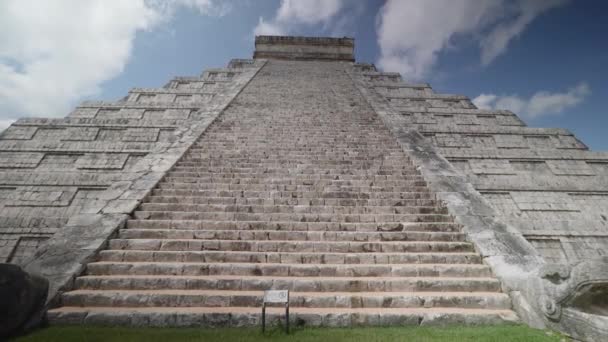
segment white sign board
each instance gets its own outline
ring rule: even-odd
[[[270,290],[264,292],[264,303],[286,303],[289,301],[289,297],[288,290]]]

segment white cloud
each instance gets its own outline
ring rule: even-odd
[[[45,1],[23,0],[2,0],[0,4],[0,119],[4,123],[21,116],[65,116],[70,109],[80,98],[98,93],[100,84],[117,76],[122,72],[131,55],[133,42],[138,31],[153,29],[169,20],[179,6],[196,10],[202,14],[223,15],[229,8],[225,5],[217,5],[211,0],[173,0],[169,1],[151,0],[63,0]]]
[[[224,1],[210,0],[144,0],[147,6],[153,9],[161,14],[163,18],[170,19],[180,7],[198,11],[201,15],[218,16],[223,16],[230,12],[232,8],[232,3],[225,0]]]
[[[496,101],[498,97],[497,95],[491,94],[481,94],[471,101],[479,108],[484,109],[493,109],[493,105]]]
[[[506,109],[511,111],[531,118],[560,113],[567,109],[575,106],[582,102],[591,92],[590,88],[587,83],[583,82],[561,93],[551,93],[547,91],[540,91],[536,93],[528,99],[525,99],[516,95],[502,96],[498,96],[494,94],[481,94],[472,101],[478,108],[485,109]]]
[[[265,21],[261,16],[257,25],[254,30],[254,35],[285,35],[285,28],[281,25],[274,22],[269,22]]]
[[[305,25],[309,27],[316,25],[329,26],[341,10],[345,8],[347,4],[342,0],[282,0],[274,18],[268,21],[260,17],[258,25],[253,30],[255,35],[279,35],[292,34]]]
[[[521,34],[529,23],[540,14],[552,8],[563,4],[568,0],[545,0],[541,1],[513,0],[430,0],[388,0],[381,9],[377,18],[378,41],[381,54],[377,65],[388,71],[398,71],[408,78],[417,79],[423,78],[435,64],[440,52],[451,47],[455,38],[462,37],[473,39],[479,44],[482,64],[487,64],[504,52],[509,42]]]

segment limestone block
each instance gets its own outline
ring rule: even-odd
[[[44,153],[26,152],[0,152],[0,167],[7,168],[34,168],[39,165],[39,164],[45,155]]]
[[[469,162],[472,172],[476,174],[500,175],[509,174],[514,174],[516,173],[510,164],[508,160],[498,159],[470,159]]]
[[[511,196],[519,209],[523,211],[529,210],[530,211],[580,211],[580,209],[567,193],[551,192],[520,191],[519,191],[515,192],[511,192]]]
[[[436,124],[437,120],[432,114],[420,112],[415,112],[417,113],[413,113],[413,123],[420,124]],[[422,102],[414,104],[418,107],[415,108],[420,108],[420,106],[424,106]]]
[[[561,135],[557,137],[558,139],[558,148],[567,149],[587,149],[587,147],[575,137],[570,135]]]
[[[99,108],[99,109],[95,118],[103,119],[107,119],[120,118],[120,113],[121,109],[119,108]]]
[[[469,134],[464,136],[466,143],[473,148],[489,148],[497,145],[494,136],[486,134]]]
[[[177,82],[176,90],[177,89],[202,89],[204,86],[206,82],[202,81],[195,81],[191,82]]]
[[[192,110],[190,109],[149,109],[144,112],[144,118],[150,120],[184,120],[188,119]]]
[[[145,103],[158,102],[157,95],[155,94],[140,94],[136,97],[136,101],[141,103]]]
[[[526,135],[524,137],[528,145],[532,148],[545,149],[550,148],[554,148],[556,147],[554,141],[551,136],[545,135]]]
[[[77,159],[76,164],[77,169],[122,169],[124,166],[129,156],[128,154],[108,153],[87,153]]]
[[[44,141],[63,140],[66,136],[66,129],[61,127],[46,127],[42,126],[44,127],[39,127],[35,134],[34,139],[40,141]]]
[[[175,94],[174,102],[177,103],[185,103],[198,102],[195,100],[199,100],[201,99],[197,96],[195,99],[194,95],[186,94],[177,94],[176,96]]]
[[[18,265],[24,264],[24,263],[49,237],[49,235],[40,235],[22,235],[17,238],[12,245],[12,248],[6,258],[6,262],[9,262]]]
[[[12,201],[6,206],[39,206],[43,207],[52,206],[69,206],[75,196],[78,189],[77,187],[44,186],[26,186],[24,187],[18,187],[12,195]]]
[[[134,141],[153,142],[157,141],[159,136],[160,129],[156,128],[128,128],[123,134],[122,141]]]
[[[90,141],[95,140],[99,132],[99,128],[95,127],[70,127],[66,129],[66,130],[62,138],[62,140],[86,141]]]
[[[99,108],[83,107],[77,107],[75,110],[70,113],[69,117],[78,118],[95,118],[98,112]]]
[[[5,140],[31,140],[36,133],[38,129],[37,127],[25,126],[18,126],[12,125],[4,130],[0,135],[0,139]]]
[[[496,117],[498,123],[502,126],[525,126],[525,124],[516,116],[512,114],[510,115],[501,115]]]
[[[591,167],[584,161],[578,160],[549,160],[546,162],[551,172],[555,175],[569,175],[588,176],[595,175],[595,173]]]
[[[452,134],[438,133],[433,136],[435,144],[442,147],[458,147],[465,148],[469,146],[466,141],[462,135]]]
[[[96,118],[101,119],[133,119],[137,120],[142,119],[142,114],[143,116],[144,109],[138,108],[101,108],[97,114]]]
[[[526,142],[523,138],[523,136],[517,135],[509,135],[499,134],[494,136],[494,139],[498,148],[529,148]]]

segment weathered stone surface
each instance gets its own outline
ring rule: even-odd
[[[255,47],[254,58],[286,59],[299,60],[335,60],[354,61],[354,39],[350,38],[301,37],[261,36],[257,36],[255,40]]]
[[[87,263],[86,273],[76,278],[73,291],[64,293],[62,307],[50,311],[54,321],[72,320],[76,312],[84,310],[83,323],[179,325],[257,325],[262,291],[270,289],[290,289],[292,314],[298,324],[334,326],[403,324],[506,323],[516,320],[508,296],[500,292],[500,285],[457,225],[416,168],[363,98],[348,75],[353,65],[339,61],[315,62],[309,51],[325,40],[311,39],[304,56],[269,60],[222,114],[172,168],[133,213],[133,218],[108,241],[107,249],[99,253],[99,260]],[[236,77],[212,72],[206,75],[216,80]],[[301,53],[292,45],[288,53]],[[138,88],[138,98],[147,93]],[[287,43],[279,41],[279,50]]]
[[[423,121],[415,115],[420,109],[399,107],[383,94],[374,90],[375,86],[365,74],[351,73],[360,90],[422,172],[430,187],[447,204],[449,211],[464,228],[469,238],[502,282],[503,290],[510,294],[516,310],[524,322],[537,327],[551,327],[583,340],[598,341],[606,339],[606,302],[598,300],[608,287],[604,272],[608,264],[605,259],[596,259],[582,265],[577,263],[583,253],[600,254],[607,242],[597,230],[607,229],[603,219],[605,208],[574,200],[568,190],[577,192],[576,196],[595,196],[592,189],[603,189],[607,182],[583,161],[607,160],[605,154],[585,151],[585,147],[567,132],[521,128],[500,127],[504,121],[470,122],[464,109],[435,109],[433,104],[423,110],[425,119],[432,116],[433,121]],[[569,238],[587,244],[592,241],[591,249],[575,253],[556,253],[532,238],[557,239],[557,248]],[[548,277],[545,264],[552,261],[566,262],[561,272],[551,272]],[[551,222],[551,216],[557,213],[568,220],[568,224]],[[584,220],[577,213],[593,213],[598,220]],[[473,129],[456,128],[450,124],[480,125]],[[567,298],[578,298],[579,307],[573,307],[571,302],[563,302]],[[561,294],[556,293],[556,285],[546,279],[553,279],[560,283]],[[578,271],[578,277],[569,280],[570,269]],[[561,306],[568,306],[568,314],[561,317]],[[480,113],[486,119],[487,114],[497,117],[506,113]],[[533,225],[525,218],[524,213],[531,216]],[[541,229],[536,228],[534,220],[538,220]],[[599,304],[590,306],[591,298]],[[569,143],[569,150],[561,150]],[[594,268],[595,272],[581,271]],[[553,230],[544,229],[549,224]],[[594,232],[585,233],[590,227]],[[572,175],[578,178],[563,178]]]
[[[39,325],[44,318],[46,312],[45,307],[48,289],[48,281],[41,277],[31,275],[23,271],[19,266],[10,264],[0,263],[0,308],[0,338],[6,338],[14,334],[26,331]]]
[[[25,265],[28,271],[45,276],[50,280],[49,300],[55,299],[58,291],[70,287],[73,279],[105,244],[110,235],[123,225],[127,215],[131,213],[171,167],[229,103],[265,62],[253,61],[238,69],[216,69],[215,73],[229,73],[233,75],[211,94],[199,89],[180,91],[171,88],[137,89],[132,94],[160,95],[153,103],[135,104],[129,101],[85,103],[66,119],[22,119],[15,123],[0,136],[0,163],[4,163],[0,178],[0,185],[7,185],[0,194],[0,216],[7,221],[0,224],[0,260]],[[167,98],[167,94],[174,96],[193,96],[192,100],[185,104],[175,98]],[[208,77],[206,73],[190,81],[206,83]],[[12,168],[27,168],[28,172],[13,172]],[[18,218],[19,229],[14,228]],[[41,222],[54,222],[42,226]],[[218,90],[223,94],[213,96]]]
[[[54,321],[104,324],[241,326],[259,323],[257,290],[291,289],[295,324],[342,326],[361,324],[482,324],[515,321],[506,293],[523,322],[538,327],[552,327],[584,340],[602,340],[606,313],[606,260],[601,258],[608,244],[608,167],[608,153],[591,152],[566,129],[528,128],[513,112],[479,110],[464,96],[435,93],[429,84],[406,84],[397,73],[378,72],[373,65],[353,63],[353,40],[347,38],[257,37],[255,60],[233,60],[228,68],[207,70],[199,77],[175,77],[163,89],[135,88],[121,102],[85,102],[65,119],[21,119],[0,135],[0,258],[23,264],[51,279],[51,296],[75,287],[63,296],[65,306],[50,312]],[[27,260],[37,247],[36,259]]]

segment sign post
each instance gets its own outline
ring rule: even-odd
[[[265,332],[266,310],[266,304],[285,304],[285,319],[286,333],[289,334],[289,290],[269,290],[264,292],[263,304],[262,309],[262,332]]]

